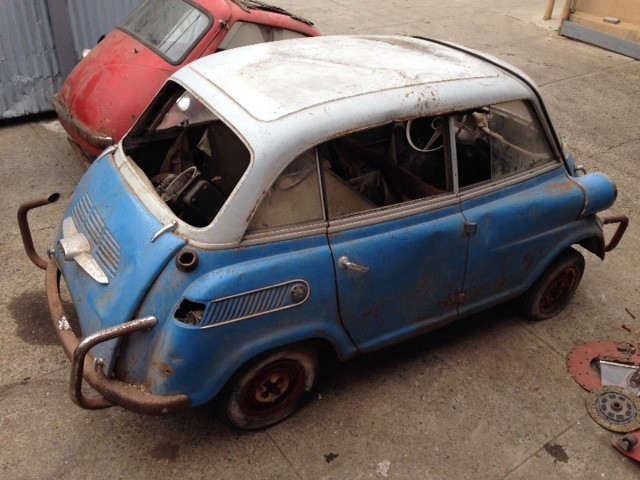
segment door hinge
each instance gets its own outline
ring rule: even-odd
[[[477,223],[474,223],[465,221],[464,226],[464,231],[466,235],[468,235],[476,233],[477,229]]]

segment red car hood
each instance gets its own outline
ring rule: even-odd
[[[179,67],[170,64],[132,37],[117,28],[104,38],[73,70],[65,81],[58,95],[58,99],[68,115],[74,122],[78,122],[90,131],[119,140],[126,132],[158,91],[170,74]]]

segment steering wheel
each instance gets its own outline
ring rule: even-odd
[[[414,150],[425,153],[434,152],[444,147],[443,138],[443,121],[442,117],[434,117],[427,125],[428,118],[413,119],[408,121],[406,125],[406,137],[409,144]]]
[[[176,176],[168,176],[156,189],[163,201],[168,202],[181,194],[193,181],[199,174],[199,172],[195,166],[191,166]]]

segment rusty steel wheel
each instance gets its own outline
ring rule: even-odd
[[[569,248],[558,257],[520,299],[519,303],[520,311],[526,318],[537,321],[553,317],[562,311],[568,304],[579,284],[583,274],[585,265],[584,258],[581,254],[572,248]]]
[[[254,430],[264,428],[279,422],[293,414],[304,402],[315,384],[318,367],[317,353],[309,347],[298,346],[284,349],[260,358],[234,379],[221,399],[220,409],[224,420],[236,428],[247,430]]]

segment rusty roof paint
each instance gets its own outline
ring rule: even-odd
[[[403,90],[407,92],[427,92],[437,98],[437,84],[457,83],[461,84],[471,81],[489,83],[504,90],[509,90],[509,85],[518,83],[501,69],[460,50],[423,40],[399,36],[326,36],[316,38],[273,43],[229,51],[193,63],[178,76],[191,84],[190,77],[199,76],[204,82],[215,86],[240,105],[251,117],[263,121],[271,121],[333,102],[364,96],[380,91]]]

